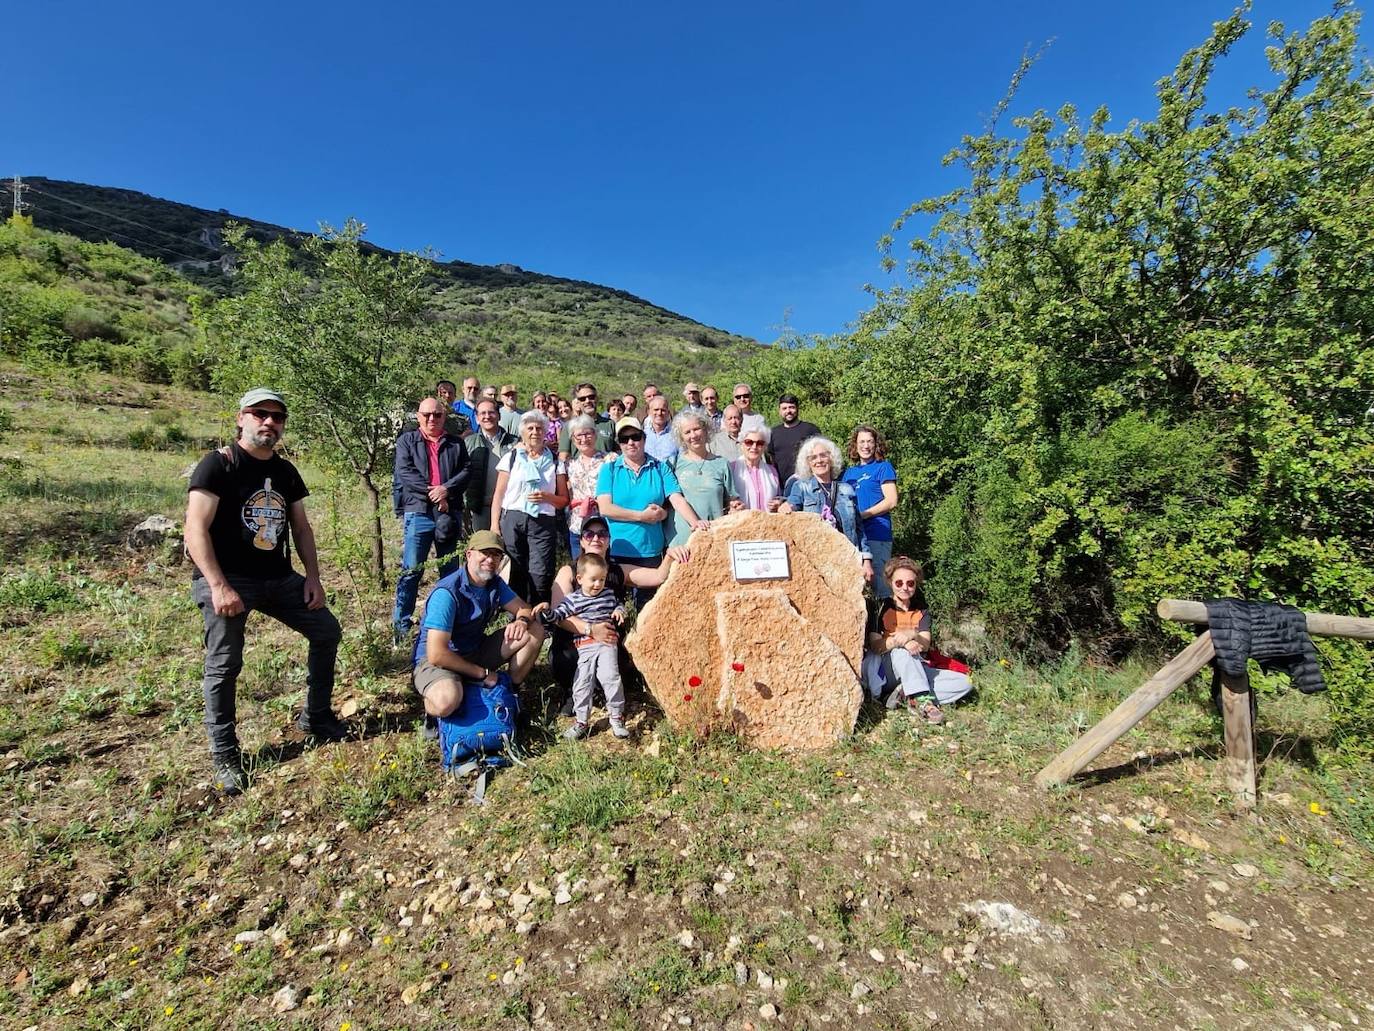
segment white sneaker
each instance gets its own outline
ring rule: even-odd
[[[623,718],[611,717],[609,720],[611,732],[615,738],[624,739],[630,737],[630,732],[624,723]]]

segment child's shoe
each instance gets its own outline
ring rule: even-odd
[[[611,733],[618,739],[624,739],[630,737],[630,732],[626,726],[622,717],[611,716],[609,720]]]
[[[581,740],[587,737],[589,732],[589,724],[579,721],[572,724],[562,735],[563,739],[571,741]]]

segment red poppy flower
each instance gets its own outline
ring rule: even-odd
[[[689,686],[695,688],[701,686],[702,682],[701,677],[694,675],[688,678],[688,682]]]
[[[743,672],[745,668],[744,663],[736,661],[731,664],[732,671],[733,670],[736,672]]]

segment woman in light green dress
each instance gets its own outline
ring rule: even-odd
[[[690,410],[684,410],[675,418],[673,426],[681,451],[668,462],[677,477],[684,497],[700,518],[709,521],[741,507],[728,460],[709,452],[707,446],[713,431],[709,416]],[[691,526],[670,511],[672,523],[667,546],[683,546],[692,532]]]

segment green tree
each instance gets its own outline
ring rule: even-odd
[[[1071,634],[1124,645],[1160,631],[1150,613],[1160,595],[1232,594],[1366,615],[1374,604],[1374,296],[1368,284],[1374,257],[1374,76],[1357,43],[1358,12],[1343,3],[1300,33],[1270,25],[1269,84],[1251,91],[1246,105],[1215,110],[1206,101],[1213,69],[1250,29],[1242,7],[1157,84],[1158,114],[1113,131],[1105,108],[1084,119],[1071,107],[1009,117],[1026,60],[985,132],[967,137],[946,159],[967,173],[963,186],[910,207],[881,244],[893,277],[851,336],[814,349],[778,352],[760,363],[756,382],[810,386],[826,427],[861,408],[890,436],[907,495],[897,526],[902,543],[932,557],[931,593],[942,606],[976,605],[1013,639],[1061,642]],[[1351,692],[1370,664],[1367,651],[1341,659]],[[1374,730],[1374,703],[1365,703],[1367,729]]]
[[[351,219],[340,231],[323,225],[320,235],[306,238],[296,251],[280,238],[262,245],[238,225],[226,230],[226,239],[238,256],[238,292],[210,307],[204,317],[224,356],[216,374],[217,384],[231,393],[252,384],[269,384],[282,391],[290,403],[293,433],[327,469],[352,473],[361,483],[369,500],[372,571],[381,582],[384,568],[378,478],[388,470],[402,412],[419,397],[425,378],[420,372],[434,361],[427,315],[430,293],[430,263],[424,255],[371,253],[362,243],[364,227]]]

